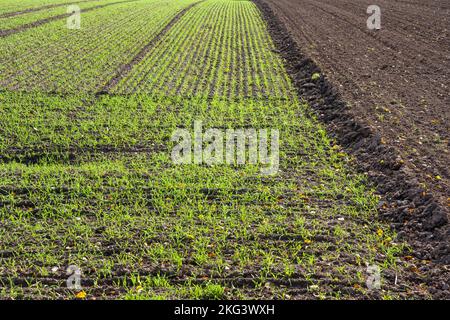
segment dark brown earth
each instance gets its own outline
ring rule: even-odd
[[[306,100],[339,143],[355,156],[359,169],[367,174],[380,193],[380,216],[391,222],[392,227],[399,231],[399,237],[411,243],[417,259],[434,261],[430,267],[422,272],[435,298],[448,298],[450,278],[450,229],[448,221],[448,192],[449,178],[447,165],[450,161],[448,150],[448,106],[449,98],[448,89],[449,51],[445,21],[449,18],[449,6],[440,1],[422,3],[409,1],[390,3],[383,1],[379,2],[382,12],[382,30],[369,32],[366,27],[367,1],[285,0],[254,0],[268,24],[269,31],[279,52],[285,60],[286,67],[294,82],[300,97]],[[314,73],[320,73],[318,80],[311,79]]]
[[[367,30],[366,21],[369,16],[365,9],[374,2],[369,0],[263,0],[269,4],[286,27],[302,51],[317,64],[348,104],[354,117],[381,134],[384,142],[395,147],[407,167],[443,206],[449,207],[450,163],[449,143],[450,105],[450,42],[449,37],[450,15],[450,2],[446,0],[406,1],[379,0],[375,3],[381,8],[381,30]]]

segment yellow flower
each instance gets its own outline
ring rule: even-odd
[[[86,297],[86,293],[85,291],[81,291],[77,293],[76,296],[77,299],[84,299]]]
[[[382,229],[378,229],[377,232],[377,234],[380,238],[383,234],[383,230]]]

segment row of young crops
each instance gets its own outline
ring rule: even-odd
[[[397,258],[408,250],[384,224],[376,220],[377,197],[367,188],[364,176],[355,173],[347,156],[327,136],[326,132],[311,114],[307,105],[295,96],[292,84],[266,30],[266,25],[254,4],[250,1],[206,0],[191,7],[167,30],[166,25],[196,1],[140,1],[108,7],[82,15],[85,28],[69,32],[57,21],[1,39],[0,96],[0,297],[73,297],[75,293],[65,286],[67,265],[77,265],[82,271],[82,286],[88,297],[151,298],[327,298],[407,295],[412,288],[402,272],[404,262]],[[172,134],[176,128],[185,128],[192,133],[194,121],[202,121],[203,128],[229,129],[234,128],[275,129],[280,131],[280,168],[276,176],[261,175],[259,164],[231,165],[175,165],[171,157]],[[367,264],[380,266],[385,277],[382,291],[369,291],[364,284]],[[94,95],[128,63],[131,67],[123,72],[108,94]],[[133,63],[142,51],[146,55]],[[164,29],[163,36],[152,42]]]
[[[3,62],[0,66],[0,86],[15,90],[35,90],[49,92],[66,92],[76,93],[82,91],[89,91],[93,92],[113,75],[118,67],[129,60],[173,18],[179,10],[192,2],[188,0],[182,1],[162,1],[147,0],[143,1],[122,2],[120,1],[110,2],[110,6],[83,14],[83,27],[79,30],[66,29],[66,19],[60,19],[36,28],[33,32],[22,32],[0,39],[0,56]]]
[[[117,93],[143,92],[152,94],[194,96],[204,97],[211,96],[232,99],[251,96],[258,97],[290,97],[292,88],[280,60],[273,51],[273,45],[263,27],[264,23],[258,13],[256,7],[245,1],[207,2],[198,5],[188,12],[146,57],[143,62],[136,66],[128,76],[122,80],[112,92]]]
[[[0,12],[0,29],[5,30],[17,28],[34,22],[40,20],[60,15],[63,15],[67,14],[68,6],[66,5],[62,5],[60,6],[52,7],[45,10],[39,10],[32,12],[17,15],[12,19],[7,15],[2,18]],[[97,1],[93,1],[81,2],[76,4],[81,10],[85,10],[104,5],[111,3],[111,1],[105,0],[101,0]]]
[[[7,16],[14,16],[16,12],[21,12],[26,10],[29,11],[39,11],[47,9],[51,7],[60,6],[58,5],[63,5],[75,2],[80,3],[84,1],[62,0],[57,2],[53,0],[21,0],[19,3],[15,0],[3,0],[0,9],[0,17]]]
[[[267,33],[261,32],[263,21],[256,13],[257,8],[241,1],[213,3],[204,2],[193,8],[146,55],[142,62],[135,66],[111,92],[116,93],[146,93],[167,95],[206,96],[210,95],[234,98],[253,96],[290,97],[292,89],[280,61],[276,56]],[[112,8],[83,14],[83,29],[75,32],[60,27],[66,20],[58,20],[42,28],[42,36],[37,38],[34,33],[22,33],[2,39],[2,61],[0,83],[7,88],[56,92],[97,91],[112,77],[121,64],[127,64],[157,32],[161,30],[180,8],[187,6],[190,1],[172,2],[168,5],[161,5],[161,1],[145,1],[141,3],[120,3]],[[81,8],[107,1],[80,3]],[[17,18],[5,20],[20,24],[23,18]],[[35,15],[24,16],[28,19],[36,19]],[[47,57],[44,61],[32,57]],[[51,10],[64,10],[59,6]],[[248,19],[256,15],[259,19]],[[45,11],[39,15],[49,14]]]

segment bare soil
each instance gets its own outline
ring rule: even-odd
[[[269,30],[278,50],[285,60],[286,66],[296,86],[299,96],[307,101],[335,138],[355,156],[361,171],[366,172],[380,193],[380,216],[392,222],[392,227],[398,230],[399,236],[412,244],[417,259],[432,260],[436,263],[424,272],[435,298],[446,296],[448,292],[450,253],[450,230],[448,221],[449,151],[448,121],[449,117],[448,70],[450,70],[448,36],[449,5],[441,1],[413,2],[409,1],[395,2],[380,1],[382,16],[382,30],[369,31],[366,26],[368,1],[359,1],[296,0],[254,0],[268,24]],[[312,74],[321,74],[315,81]]]
[[[375,31],[368,30],[366,26],[367,14],[366,9],[373,2],[365,0],[265,0],[285,26],[303,53],[312,59],[322,70],[349,106],[352,114],[358,119],[380,134],[386,144],[394,146],[409,170],[428,188],[443,206],[449,207],[450,163],[449,145],[450,101],[449,87],[450,53],[449,31],[450,15],[450,2],[442,0],[412,1],[377,1],[381,11],[381,30]]]

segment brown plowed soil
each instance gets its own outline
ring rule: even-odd
[[[382,137],[382,143],[395,147],[407,169],[414,176],[425,190],[430,191],[443,207],[449,207],[450,164],[449,141],[450,95],[449,91],[450,51],[449,31],[450,21],[450,3],[446,0],[406,0],[402,1],[380,0],[375,3],[381,8],[381,30],[368,30],[366,24],[369,15],[365,11],[374,1],[362,0],[264,0],[285,26],[302,52],[316,63],[338,91],[357,120],[369,126]]]

